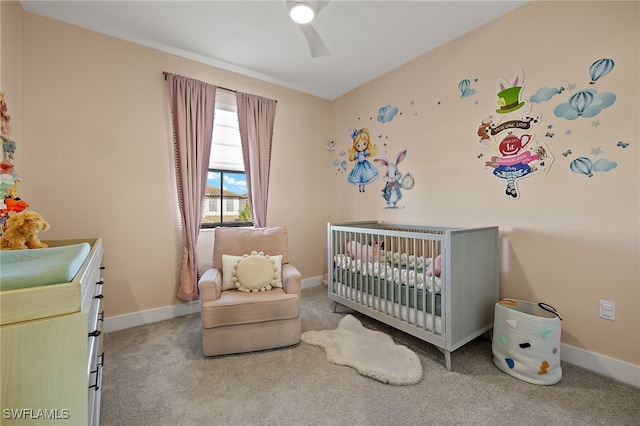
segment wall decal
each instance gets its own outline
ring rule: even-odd
[[[546,143],[537,139],[532,129],[541,122],[541,115],[530,115],[531,102],[540,102],[550,99],[565,89],[545,88],[539,89],[529,102],[520,99],[524,81],[523,70],[518,70],[509,82],[501,76],[496,79],[496,87],[498,108],[494,111],[500,115],[488,115],[482,119],[477,131],[478,142],[481,146],[491,148],[494,154],[487,160],[483,161],[484,167],[491,170],[494,176],[506,181],[505,194],[515,199],[519,198],[520,194],[517,188],[517,181],[521,178],[547,172],[552,164],[554,159]],[[553,138],[553,133],[547,132],[544,137]],[[477,157],[482,160],[483,156],[481,152]]]
[[[350,135],[353,141],[352,146],[349,151],[349,160],[356,162],[347,179],[349,183],[358,186],[360,192],[365,192],[365,186],[378,178],[378,171],[368,160],[369,157],[374,157],[377,152],[377,146],[370,141],[370,137],[369,130],[365,128],[358,129],[354,129]]]
[[[543,102],[548,101],[554,96],[561,93],[566,89],[563,87],[557,88],[543,87],[536,91],[536,93],[529,98],[529,102],[535,103],[539,103]]]
[[[616,95],[609,92],[599,93],[593,89],[585,89],[579,91],[568,98],[567,102],[557,105],[554,111],[554,115],[559,118],[564,118],[568,120],[573,120],[580,117],[585,118],[590,118],[596,116],[604,109],[615,103]],[[591,123],[596,127],[600,124],[599,121]]]
[[[464,79],[459,82],[458,87],[461,93],[461,98],[464,98],[469,97],[475,94],[476,90],[470,87],[471,83],[469,79]]]
[[[341,160],[337,159],[333,161],[333,165],[336,169],[336,173],[339,173],[346,172],[346,162],[345,160],[339,161]],[[343,152],[341,156],[344,156]]]
[[[580,117],[589,118],[596,116],[604,109],[612,105],[616,99],[616,95],[609,92],[598,93],[598,91],[591,89],[583,89],[570,96],[566,103],[560,104],[556,106],[554,113],[557,117],[569,120],[573,120]],[[611,59],[603,58],[592,63],[589,69],[589,73],[591,80],[589,84],[594,85],[598,80],[611,72],[615,66],[615,62]],[[569,88],[570,92],[576,88],[576,84],[571,84]],[[600,125],[599,121],[594,121],[592,126],[596,127]]]
[[[618,163],[610,161],[606,159],[599,159],[593,163],[588,157],[579,157],[570,162],[570,168],[573,172],[584,175],[588,177],[592,177],[594,172],[606,172],[616,167]]]
[[[597,80],[606,75],[612,70],[615,65],[614,61],[612,59],[608,59],[604,58],[605,59],[600,59],[594,62],[590,67],[589,72],[591,79],[590,83],[591,85],[595,84]]]
[[[602,58],[593,62],[588,70],[590,88],[579,88],[577,83],[567,84],[568,97],[554,108],[554,115],[559,118],[564,119],[570,122],[581,118],[590,119],[589,129],[597,129],[604,124],[600,119],[592,119],[616,102],[617,97],[614,93],[595,90],[593,86],[602,82],[603,78],[606,80],[615,67],[614,59]],[[563,157],[567,158],[569,170],[578,175],[591,178],[597,173],[610,171],[618,167],[618,162],[605,158],[599,158],[606,151],[606,146],[592,146],[585,156],[584,148],[580,149],[573,146],[562,152]],[[567,129],[562,133],[566,136],[577,136],[575,129]],[[591,132],[580,136],[586,142],[591,140]],[[621,147],[621,141],[615,147]],[[555,133],[549,132],[551,138]],[[574,151],[583,151],[574,154]],[[573,138],[574,144],[577,139]]]
[[[572,160],[569,164],[569,169],[573,172],[590,178],[594,176],[594,173],[605,172],[611,171],[618,166],[618,163],[604,158],[599,158],[595,160],[583,155]],[[592,147],[589,154],[591,157],[596,158],[604,152],[601,146],[596,147]],[[621,141],[617,141],[616,147],[625,148],[629,145]],[[571,150],[567,150],[565,157],[571,154]]]
[[[498,104],[499,108],[495,112],[502,114],[507,114],[516,111],[526,104],[523,100],[519,102],[519,96],[523,87],[521,83],[523,80],[523,70],[518,70],[509,84],[503,77],[498,77],[496,81],[496,88],[498,99]]]
[[[405,149],[397,155],[395,162],[394,164],[385,158],[378,158],[374,159],[374,162],[385,166],[387,170],[382,179],[386,182],[382,190],[382,196],[387,204],[387,208],[405,208],[403,207],[399,207],[397,204],[402,197],[402,189],[410,189],[413,187],[414,183],[413,177],[408,173],[403,176],[399,169],[398,164],[405,159],[407,150]]]
[[[388,105],[381,107],[378,112],[377,121],[381,123],[385,123],[391,121],[398,113],[398,108],[395,106]]]

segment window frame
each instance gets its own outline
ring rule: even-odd
[[[220,173],[220,186],[217,188],[220,189],[220,197],[214,198],[219,201],[220,211],[220,221],[214,222],[202,222],[203,215],[201,218],[200,229],[209,229],[221,226],[224,227],[237,227],[254,226],[254,222],[244,222],[240,221],[234,222],[225,222],[223,221],[225,213],[227,213],[226,208],[226,199],[224,195],[224,174],[240,174],[246,177],[246,173],[244,171],[226,170],[210,168],[207,173]],[[205,197],[205,203],[203,203],[203,209],[206,204],[206,195]]]
[[[233,168],[224,168],[223,164],[213,164],[210,158],[209,164],[217,166],[206,169],[208,173],[220,173],[220,184],[218,188],[221,196],[213,198],[217,200],[219,213],[218,221],[214,222],[203,222],[205,209],[207,208],[206,195],[201,216],[200,229],[214,228],[220,226],[230,227],[245,226],[254,226],[253,220],[249,222],[224,222],[224,215],[228,213],[224,191],[230,191],[224,188],[224,174],[230,174],[243,175],[246,182],[246,171],[245,171],[242,157],[238,158],[234,155],[231,158],[241,161],[234,161],[228,164]],[[214,114],[218,116],[226,117],[219,128],[221,132],[217,138],[212,132],[211,145],[211,153],[213,154],[214,147],[219,147],[224,156],[227,151],[224,151],[228,146],[235,150],[239,149],[237,144],[231,144],[227,145],[224,141],[225,136],[231,136],[236,143],[240,137],[238,128],[237,140],[234,136],[225,134],[234,125],[231,125],[229,113],[235,113],[237,126],[237,107],[235,103],[235,96],[228,96],[216,101]],[[216,122],[214,119],[214,132],[216,127]],[[242,155],[241,146],[240,147],[240,155]],[[221,137],[223,141],[220,146]],[[246,201],[250,204],[250,199]]]

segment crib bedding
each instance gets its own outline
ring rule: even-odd
[[[435,294],[439,294],[441,290],[441,278],[429,272],[429,266],[432,262],[431,258],[396,253],[386,257],[394,260],[366,262],[360,259],[354,259],[345,254],[339,254],[334,257],[334,261],[337,267],[346,270],[357,272],[363,275],[375,277],[399,284],[406,285],[420,289],[426,288],[429,292],[435,289]]]
[[[80,243],[65,246],[35,249],[14,250],[2,251],[0,256],[1,272],[0,288],[2,291],[68,282],[74,278],[90,251],[89,243]]]
[[[376,297],[382,295],[387,302],[399,303],[403,306],[407,306],[407,299],[409,308],[416,308],[416,302],[418,311],[425,311],[432,314],[432,295],[428,288],[425,292],[422,286],[415,286],[397,281],[391,281],[383,277],[366,274],[359,272],[338,267],[334,269],[334,283],[339,283],[345,288],[349,287]],[[438,286],[438,291],[435,295],[436,316],[441,316],[441,297]],[[426,301],[426,309],[423,308]]]

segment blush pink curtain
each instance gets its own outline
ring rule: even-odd
[[[175,155],[175,165],[179,206],[181,215],[183,240],[181,273],[176,297],[186,302],[198,299],[198,273],[196,247],[200,226],[203,202],[205,193],[214,117],[216,86],[181,76],[167,73],[166,78],[168,83]]]
[[[267,211],[271,150],[275,113],[277,101],[254,95],[238,92],[236,94],[239,125],[243,154],[243,158],[248,186],[248,192],[252,210],[252,215],[255,226],[261,228],[266,226],[267,220]]]

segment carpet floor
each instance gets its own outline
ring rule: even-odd
[[[480,337],[452,353],[452,373],[445,370],[444,357],[437,348],[343,307],[332,314],[324,286],[302,290],[302,331],[335,329],[344,314],[351,313],[367,327],[389,333],[397,343],[410,347],[420,357],[425,378],[416,385],[392,386],[363,376],[350,367],[336,365],[328,361],[322,348],[304,343],[284,348],[253,353],[206,358],[202,355],[200,315],[194,314],[105,334],[104,339],[105,364],[103,372],[101,426],[151,425],[155,426],[246,425],[637,425],[640,420],[640,389],[621,383],[571,364],[562,363],[563,377],[555,386],[539,386],[518,380],[500,371],[492,362],[491,342]]]

